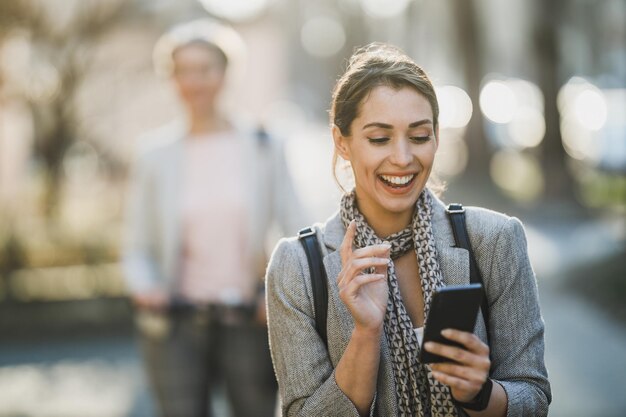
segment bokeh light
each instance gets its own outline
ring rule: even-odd
[[[250,20],[260,15],[266,8],[269,2],[268,0],[200,0],[205,9],[217,17],[236,22],[238,22]]]
[[[345,31],[341,23],[336,19],[328,17],[314,17],[305,22],[301,30],[301,41],[304,48],[310,55],[318,57],[328,57],[334,55],[342,49],[346,40],[346,36]]]
[[[531,82],[516,78],[508,78],[504,79],[494,79],[485,83],[480,95],[480,106],[483,113],[491,124],[489,131],[491,133],[489,138],[494,145],[499,148],[507,148],[521,150],[538,146],[544,138],[546,130],[543,100],[543,95],[538,86]]]
[[[435,172],[447,178],[451,178],[460,174],[464,171],[467,165],[469,156],[467,144],[458,130],[451,130],[445,129],[440,134],[439,143],[435,161]]]
[[[390,18],[402,14],[406,9],[409,3],[409,0],[361,0],[361,3],[365,12],[370,16],[376,18]]]
[[[599,162],[601,155],[600,131],[607,123],[608,109],[606,99],[603,92],[597,87],[581,77],[572,77],[559,91],[557,102],[561,116],[560,126],[563,145],[568,155],[577,160],[584,160],[594,165]]]
[[[544,187],[544,179],[539,161],[533,156],[529,154],[512,150],[500,150],[494,154],[491,161],[490,168],[490,173],[494,183],[508,195],[516,200],[526,202],[535,200],[542,195]]]
[[[526,106],[519,109],[512,121],[507,126],[507,130],[510,137],[514,144],[521,149],[539,146],[545,135],[545,120],[542,114],[535,108]]]
[[[601,92],[592,89],[588,89],[580,93],[576,99],[574,105],[574,111],[578,120],[586,127],[591,130],[599,130],[604,126],[607,116],[607,105]]]
[[[511,121],[516,113],[518,104],[514,92],[508,84],[500,81],[490,81],[482,88],[479,99],[480,103],[480,107],[485,116],[490,120],[496,123],[507,123]]]
[[[468,94],[462,89],[455,86],[448,85],[435,88],[439,104],[440,111],[439,118],[439,123],[441,128],[461,128],[466,126],[469,122],[472,116],[473,108],[471,100]]]
[[[560,126],[563,146],[567,154],[572,158],[578,160],[595,160],[599,154],[599,149],[594,142],[595,135],[593,131],[584,128],[572,114],[562,115]]]
[[[51,364],[20,365],[9,367],[0,367],[0,414],[4,416],[65,416],[69,417],[86,416],[118,416],[125,415],[132,405],[134,385],[133,370],[126,362],[109,363],[102,360],[82,359],[78,361],[61,361]],[[94,413],[94,404],[98,404],[98,410]]]
[[[581,125],[586,129],[596,131],[601,129],[606,122],[608,110],[606,101],[602,91],[594,85],[582,78],[578,77],[573,77],[563,86],[559,92],[557,101],[560,112],[563,117],[567,117],[571,116]]]

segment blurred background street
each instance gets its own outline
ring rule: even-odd
[[[155,415],[135,339],[132,312],[120,271],[120,249],[129,167],[139,135],[181,115],[171,86],[152,72],[152,48],[159,35],[174,23],[208,16],[229,22],[245,40],[245,50],[235,62],[224,105],[246,122],[261,125],[285,143],[288,162],[302,199],[320,222],[335,211],[341,193],[331,176],[332,147],[327,115],[332,87],[355,47],[374,41],[388,41],[401,47],[432,75],[441,106],[441,133],[435,170],[448,185],[443,200],[487,207],[519,217],[526,225],[531,259],[537,275],[546,327],[546,361],[553,390],[552,417],[626,417],[626,103],[626,3],[622,0],[389,0],[322,0],[318,1],[250,0],[16,0],[0,2],[0,417],[151,417]],[[225,405],[218,402],[220,415],[229,415]]]

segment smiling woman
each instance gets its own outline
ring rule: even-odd
[[[355,178],[357,200],[361,210],[367,214],[366,218],[375,229],[397,229],[396,225],[407,224],[413,212],[414,204],[429,178],[437,147],[437,142],[431,106],[425,97],[410,87],[395,88],[386,86],[378,86],[373,89],[363,101],[359,114],[352,123],[350,136],[344,136],[336,125],[333,129],[333,135],[337,152],[343,159],[351,162]]]
[[[543,324],[538,304],[535,277],[529,263],[523,228],[518,220],[485,209],[471,208],[466,209],[468,232],[479,268],[483,273],[490,314],[486,324],[480,315],[473,333],[444,329],[444,337],[458,343],[458,347],[419,341],[435,290],[447,285],[469,283],[469,258],[466,249],[457,248],[444,205],[427,186],[439,142],[438,121],[439,109],[433,86],[425,72],[399,49],[383,44],[373,44],[357,52],[335,87],[330,114],[335,156],[349,162],[356,186],[342,197],[339,212],[325,223],[313,226],[323,257],[323,265],[311,265],[298,239],[283,239],[274,251],[266,277],[270,347],[279,385],[283,416],[352,416],[365,415],[394,416],[546,416],[551,397],[543,356]],[[326,343],[316,330],[316,314],[309,268],[323,268],[328,279]],[[449,361],[430,365],[419,362],[421,349],[446,357]]]

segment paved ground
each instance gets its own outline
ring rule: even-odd
[[[568,277],[567,271],[571,271],[588,262],[597,260],[618,250],[620,244],[623,248],[624,220],[613,222],[596,222],[568,227],[568,234],[541,235],[534,228],[529,231],[530,246],[536,243],[536,250],[531,256],[539,277],[541,303],[546,324],[546,359],[553,390],[553,400],[550,415],[554,417],[626,417],[626,325],[616,322],[595,305],[591,305],[579,296],[565,290]],[[559,262],[541,263],[540,258],[548,256],[557,256],[563,260]],[[535,239],[544,239],[545,253],[540,253],[541,246]]]

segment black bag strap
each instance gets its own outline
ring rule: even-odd
[[[314,303],[316,330],[327,347],[327,320],[328,300],[327,277],[323,263],[320,249],[315,231],[311,227],[307,227],[298,232],[298,238],[302,244],[306,253],[310,272]]]
[[[483,293],[481,304],[481,309],[487,332],[487,340],[490,341],[489,330],[489,312],[488,301],[485,287],[482,276],[474,255],[467,231],[466,225],[465,210],[462,205],[458,203],[449,204],[446,210],[450,220],[455,240],[456,247],[465,249],[469,252],[470,270],[470,283],[478,283],[482,285]]]

